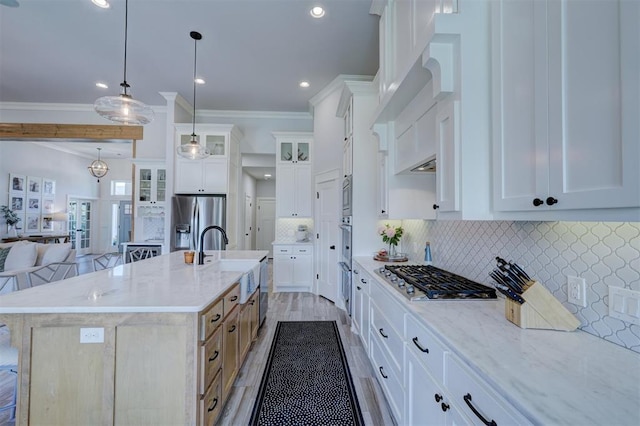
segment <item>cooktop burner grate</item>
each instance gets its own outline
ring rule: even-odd
[[[386,265],[385,269],[394,274],[400,279],[420,290],[430,299],[493,299],[497,298],[495,289],[491,288],[450,272],[428,265]]]

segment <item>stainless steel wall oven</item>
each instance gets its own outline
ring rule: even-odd
[[[339,264],[341,271],[341,296],[346,310],[349,315],[351,315],[351,303],[352,281],[351,277],[352,261],[352,237],[351,216],[343,216],[341,227],[340,225],[342,236],[341,261]]]

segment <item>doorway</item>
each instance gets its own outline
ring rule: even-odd
[[[318,276],[318,294],[334,302],[338,299],[338,284],[341,273],[338,254],[340,245],[339,219],[340,213],[341,189],[340,174],[336,171],[326,173],[316,177],[316,189],[317,195],[315,205],[317,229],[316,257]]]
[[[120,247],[120,243],[131,242],[132,209],[132,200],[123,200],[119,202],[117,220],[117,229],[118,241],[113,245]],[[114,214],[114,222],[116,216]]]
[[[275,223],[276,219],[275,208],[276,203],[275,198],[270,198],[262,197],[257,199],[257,237],[256,250],[266,250],[269,252],[268,257],[273,259],[272,244],[275,239]]]
[[[244,250],[252,250],[253,244],[253,222],[254,218],[252,197],[248,194],[245,194],[245,205],[244,210],[245,214],[244,225]]]
[[[78,256],[88,254],[92,252],[92,243],[93,213],[93,204],[92,200],[71,198],[68,205],[69,219],[68,227],[72,244],[72,248],[76,249]]]

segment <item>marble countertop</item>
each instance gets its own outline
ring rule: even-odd
[[[403,303],[456,354],[534,424],[555,425],[636,425],[640,424],[640,354],[581,331],[568,332],[548,330],[521,329],[504,318],[504,299],[488,301],[422,301],[410,302],[389,286],[389,295]],[[375,278],[374,270],[385,264],[368,257],[355,257],[355,261]]]
[[[243,271],[222,271],[216,264],[216,260],[252,260],[259,261],[268,255],[268,251],[206,251],[205,265],[185,264],[183,252],[179,251],[132,263],[121,265],[114,268],[90,273],[60,281],[0,296],[0,314],[15,313],[111,313],[134,312],[199,312],[221,295],[242,276]]]

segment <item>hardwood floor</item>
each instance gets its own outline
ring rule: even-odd
[[[337,322],[354,385],[366,425],[394,425],[388,405],[375,378],[373,369],[358,336],[351,332],[351,320],[345,312],[326,299],[309,293],[272,293],[272,262],[269,266],[270,277],[269,282],[269,305],[266,319],[260,330],[258,339],[254,342],[240,371],[218,423],[222,425],[246,425],[249,421],[278,321],[319,320],[333,320]],[[91,255],[78,258],[80,273],[92,272]],[[8,393],[9,383],[0,383],[0,400]],[[0,416],[0,424],[4,425],[7,417]]]

